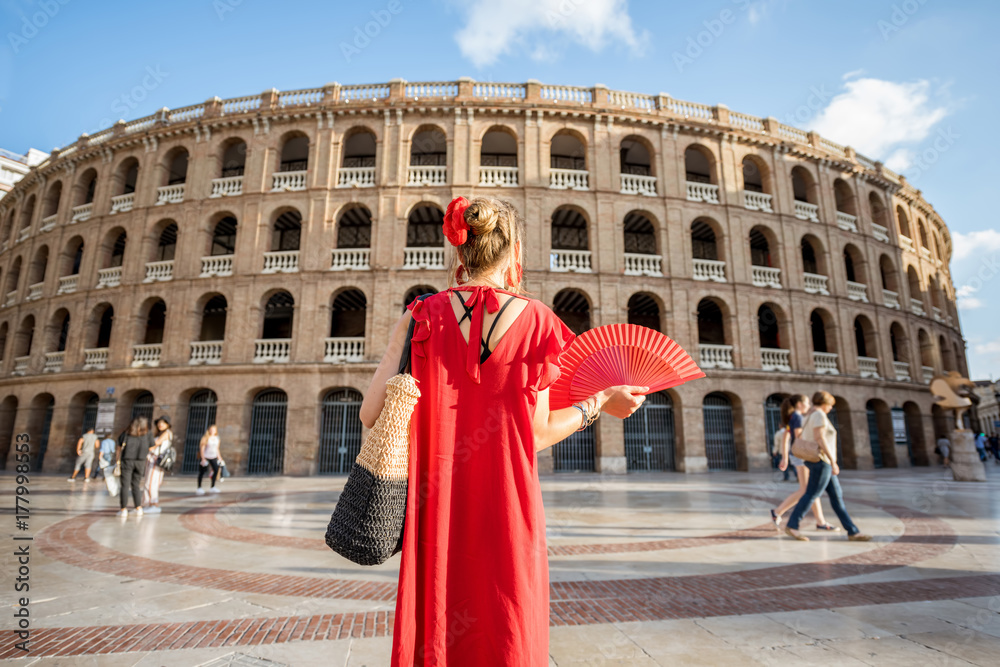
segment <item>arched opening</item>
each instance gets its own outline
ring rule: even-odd
[[[691,144],[685,150],[684,156],[686,181],[690,183],[711,184],[718,184],[714,169],[714,157],[708,149],[698,144]]]
[[[426,203],[414,207],[408,216],[407,229],[407,248],[424,248],[428,247],[443,248],[444,242],[443,226],[444,212],[434,204]]]
[[[294,172],[307,171],[308,167],[309,147],[309,138],[301,134],[296,134],[287,138],[282,145],[279,159],[278,172]]]
[[[8,269],[6,292],[8,298],[7,300],[9,304],[12,297],[12,293],[16,293],[18,289],[20,276],[22,267],[22,259],[19,255],[14,261],[9,270]]]
[[[662,275],[661,267],[654,225],[644,213],[637,211],[631,211],[624,217],[625,275],[645,275],[658,276]]]
[[[359,204],[346,206],[337,220],[337,234],[336,249],[347,249],[370,248],[371,244],[372,214],[368,208]],[[366,260],[365,266],[369,265]]]
[[[70,314],[65,308],[61,308],[52,316],[49,330],[48,341],[45,347],[45,352],[65,352],[67,344],[71,319]]]
[[[806,236],[801,240],[801,254],[804,273],[815,275],[826,277],[820,266],[820,256],[816,253],[816,241],[811,237]],[[807,282],[806,291],[810,291]]]
[[[886,209],[882,199],[874,192],[870,192],[868,199],[871,218],[873,223],[883,228],[882,231],[887,233],[889,228]]]
[[[900,362],[909,362],[908,339],[902,327],[899,323],[895,322],[890,327],[890,344],[892,351],[893,360]]]
[[[264,309],[261,339],[269,340],[287,340],[292,339],[294,311],[294,300],[291,294],[286,291],[279,291],[270,296],[265,305]]]
[[[363,168],[374,170],[376,158],[376,137],[372,132],[364,128],[359,128],[349,133],[345,140],[342,159],[342,168],[351,169]]]
[[[185,184],[187,175],[189,156],[188,151],[184,148],[179,147],[170,152],[166,157],[166,173],[164,185],[169,186]]]
[[[780,408],[786,394],[775,393],[768,396],[764,402],[765,430],[765,441],[769,457],[773,462],[776,451],[774,442],[776,433],[782,428],[781,419]]]
[[[907,277],[911,303],[910,302],[911,309],[915,314],[924,315],[925,311],[923,306],[924,300],[923,295],[923,291],[920,278],[912,265],[907,268]]]
[[[764,304],[759,307],[757,315],[759,336],[760,335],[761,348],[767,348],[778,349],[782,348],[781,333],[778,318],[771,306],[767,304]]]
[[[247,462],[247,475],[279,475],[283,473],[283,467],[288,397],[284,391],[272,388],[261,391],[255,397],[252,405]]]
[[[28,275],[28,280],[29,290],[41,292],[41,286],[44,282],[46,275],[49,256],[49,250],[47,245],[43,245],[36,251],[33,262],[29,268]],[[29,298],[38,298],[42,294],[29,294]]]
[[[854,322],[854,333],[857,353],[859,357],[868,357],[876,352],[877,346],[874,337],[874,330],[869,320],[864,316],[857,316]]]
[[[96,331],[92,339],[94,342],[93,349],[110,348],[111,337],[114,319],[114,308],[109,304],[102,304],[95,309]]]
[[[67,244],[65,252],[63,253],[61,277],[74,276],[79,274],[82,263],[84,247],[84,242],[81,237],[76,236]],[[61,290],[63,285],[60,285]]]
[[[749,242],[752,265],[762,267],[772,267],[772,256],[768,236],[764,228],[759,225],[751,229],[749,237]]]
[[[930,458],[927,443],[924,436],[924,418],[923,413],[919,406],[913,401],[906,401],[902,407],[906,431],[908,451],[911,465],[930,465]]]
[[[352,388],[339,388],[327,392],[322,401],[321,414],[320,442],[318,456],[318,473],[322,475],[329,474],[346,474],[350,472],[360,451],[362,441],[361,434],[360,408],[363,396]]]
[[[30,228],[34,214],[34,211],[36,203],[36,196],[33,194],[27,198],[25,205],[21,208],[21,220],[19,230],[26,235],[26,231]]]
[[[171,221],[162,229],[157,242],[151,262],[160,262],[171,261],[175,259],[178,232],[178,228],[177,224]]]
[[[862,285],[867,285],[864,268],[864,258],[861,252],[853,244],[847,244],[844,249],[844,259],[846,276],[848,281]]]
[[[717,261],[721,259],[721,255],[717,240],[716,234],[712,226],[702,220],[696,220],[691,227],[692,253],[694,260],[700,260]]]
[[[230,256],[235,254],[237,227],[237,219],[230,215],[225,215],[214,225],[210,245],[209,255],[214,256]]]
[[[8,337],[9,326],[7,322],[3,322],[0,326],[0,362],[2,362],[6,355],[6,348]]]
[[[12,395],[8,395],[0,404],[0,469],[6,469],[6,465],[10,452],[10,446],[14,439],[14,431],[15,423],[18,407],[18,399]]]
[[[127,243],[127,233],[119,227],[108,233],[105,237],[105,242],[103,248],[105,260],[102,269],[122,267]]]
[[[239,177],[244,175],[247,151],[247,145],[242,139],[231,139],[224,144],[219,172],[221,178]]]
[[[411,302],[419,296],[426,294],[434,294],[438,291],[431,286],[425,285],[419,285],[409,289],[403,297],[403,310],[405,311]]]
[[[145,325],[144,344],[162,344],[164,335],[167,308],[163,300],[158,299],[149,306]]]
[[[921,250],[926,251],[924,254],[929,255],[930,247],[925,223],[922,219],[918,219],[918,229],[920,246]]]
[[[646,327],[658,331],[662,332],[660,308],[656,300],[652,295],[645,293],[637,293],[630,296],[627,306],[627,319],[628,323]]]
[[[565,206],[556,209],[551,218],[551,243],[550,270],[557,271],[590,272],[591,268],[587,218],[576,208]]]
[[[53,217],[58,215],[59,207],[62,195],[63,185],[62,181],[57,181],[48,188],[43,204],[42,214],[44,222]]]
[[[95,169],[89,168],[81,175],[80,179],[77,183],[76,190],[74,197],[74,207],[87,205],[93,203],[96,191],[97,179],[97,173]]]
[[[899,234],[904,237],[908,238],[912,238],[911,235],[908,218],[903,208],[900,204],[896,209],[897,218],[899,227]]]
[[[647,395],[646,399],[637,411],[623,422],[626,463],[628,471],[675,471],[675,435],[673,403],[667,392],[662,391]]]
[[[135,192],[138,178],[139,166],[138,159],[131,157],[123,161],[116,172],[113,185],[113,193],[118,196],[131,194]]]
[[[900,309],[899,292],[899,284],[897,272],[894,264],[886,254],[880,256],[879,264],[880,278],[883,291],[883,302],[888,307]]]
[[[28,433],[38,433],[37,445],[31,447],[29,454],[31,469],[37,472],[42,471],[50,437],[55,405],[55,398],[50,394],[44,393],[36,396],[31,403],[31,412],[29,418],[29,426]]]
[[[579,335],[591,328],[590,309],[589,301],[583,293],[574,289],[563,289],[556,294],[553,300],[552,310],[566,325],[570,330]]]
[[[154,395],[148,391],[140,391],[135,396],[132,402],[130,417],[130,422],[139,417],[145,417],[149,423],[151,429],[153,426],[153,414],[155,406]]]
[[[742,169],[741,169],[743,185],[743,190],[758,193],[765,193],[769,191],[766,188],[766,172],[762,161],[752,156],[745,156],[742,161]]]
[[[734,414],[732,402],[726,394],[719,392],[713,392],[704,397],[702,406],[704,426],[705,448],[708,470],[713,471],[737,471],[737,454],[734,424]]]
[[[517,141],[514,135],[504,128],[496,127],[489,130],[483,135],[480,147],[480,186],[514,187],[518,186],[518,166]]]
[[[712,298],[705,298],[698,303],[696,315],[697,321],[700,364],[701,368],[717,368],[730,369],[734,367],[732,357],[732,346],[727,344],[723,307],[718,301]]]
[[[193,394],[188,404],[183,453],[181,464],[181,474],[193,474],[198,472],[200,458],[199,451],[201,438],[207,433],[209,426],[214,425],[216,420],[218,398],[213,390],[203,389]]]
[[[587,170],[585,146],[577,136],[567,131],[561,131],[552,137],[550,145],[550,168],[560,170]]]
[[[298,251],[300,248],[302,215],[294,209],[284,209],[275,216],[272,228],[270,252],[287,252]]]
[[[813,352],[828,353],[831,351],[831,345],[834,337],[830,335],[828,320],[828,316],[824,317],[824,314],[818,309],[811,312],[810,317],[810,327]]]
[[[945,337],[943,335],[938,338],[938,344],[940,352],[943,372],[947,372],[957,370],[955,359],[951,346],[947,344]]]
[[[918,329],[918,342],[920,350],[920,359],[924,374],[923,378],[925,383],[929,383],[928,373],[933,374],[935,366],[934,357],[933,344],[927,332],[923,329]]]
[[[890,467],[896,467],[895,446],[894,435],[889,407],[882,401],[878,399],[871,399],[866,404],[866,408],[870,446],[873,462],[875,468]]]
[[[447,141],[445,133],[436,127],[419,130],[413,135],[410,152],[410,166],[437,166],[444,167],[447,163]]]
[[[857,469],[857,453],[853,438],[852,421],[850,407],[846,400],[839,396],[835,396],[835,405],[827,415],[837,431],[837,455],[838,465],[851,469]]]
[[[207,300],[203,306],[198,340],[203,342],[208,341],[223,341],[225,336],[228,304],[226,298],[220,294],[216,294]]]
[[[815,179],[807,168],[800,166],[795,166],[791,172],[792,189],[794,201],[813,205],[802,207],[796,204],[795,211],[796,218],[818,221],[816,214],[818,202],[818,187]]]
[[[838,178],[834,180],[834,192],[836,209],[838,213],[844,213],[856,218],[857,212],[856,198],[853,189],[849,186],[845,180]]]
[[[22,319],[15,338],[14,345],[14,355],[15,359],[29,357],[32,352],[35,335],[35,319],[33,315],[28,315]],[[27,369],[19,369],[22,374]]]
[[[650,153],[645,142],[634,136],[628,136],[622,140],[619,151],[620,169],[621,174],[626,175],[652,176]]]
[[[364,337],[366,321],[366,298],[363,292],[357,289],[347,289],[338,293],[332,302],[331,309],[330,337],[337,338]]]

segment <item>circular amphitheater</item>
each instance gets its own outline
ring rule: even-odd
[[[935,434],[948,428],[926,388],[932,375],[967,369],[949,267],[953,244],[945,223],[903,176],[818,134],[714,106],[593,87],[483,83],[462,79],[452,82],[337,85],[206,102],[115,125],[53,152],[0,201],[0,460],[12,460],[12,433],[28,432],[37,469],[56,472],[72,468],[77,438],[96,420],[98,401],[113,386],[118,430],[135,415],[167,412],[183,442],[182,471],[195,471],[197,442],[209,422],[219,424],[225,459],[236,475],[347,473],[364,434],[357,412],[392,326],[412,297],[448,287],[452,252],[440,229],[444,209],[453,196],[493,195],[514,202],[526,219],[525,286],[577,332],[612,322],[630,322],[662,330],[689,351],[709,377],[651,397],[637,415],[624,421],[608,417],[539,455],[539,471],[767,470],[780,397],[824,388],[834,394],[844,467],[899,467],[931,463]]]

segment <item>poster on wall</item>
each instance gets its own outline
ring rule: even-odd
[[[104,435],[112,433],[114,426],[116,403],[116,399],[111,398],[101,399],[98,403],[97,416],[95,426],[95,433],[99,435]]]
[[[893,408],[891,411],[893,433],[895,443],[907,443],[908,441],[905,419],[905,414],[903,410],[899,408]]]

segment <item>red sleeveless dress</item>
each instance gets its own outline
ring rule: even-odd
[[[547,667],[548,663],[549,585],[544,517],[531,424],[537,391],[549,387],[559,375],[558,358],[575,336],[542,302],[531,298],[485,360],[480,362],[483,311],[496,312],[508,291],[482,286],[453,288],[409,305],[415,323],[412,347],[412,373],[422,391],[412,419],[407,506],[393,634],[392,666],[418,665]],[[472,309],[469,345],[464,339],[451,305],[455,289]]]

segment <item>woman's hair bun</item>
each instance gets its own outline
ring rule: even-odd
[[[494,230],[498,226],[500,215],[500,210],[488,200],[482,199],[478,199],[473,201],[465,211],[465,219],[476,236],[482,236]]]

